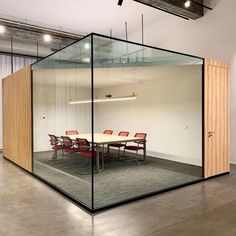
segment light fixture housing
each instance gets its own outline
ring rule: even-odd
[[[47,34],[45,34],[44,33],[43,38],[45,42],[50,42],[52,39],[51,35]]]
[[[123,0],[118,0],[118,5],[121,6],[122,6],[123,2]]]
[[[5,32],[6,31],[4,26],[2,25],[0,25],[0,34],[4,34]]]
[[[109,102],[122,101],[135,100],[137,99],[137,95],[136,94],[132,94],[132,95],[117,97],[108,96],[104,98],[97,98],[93,100],[94,103]],[[88,99],[86,100],[70,101],[69,104],[72,105],[81,104],[85,104],[92,103],[92,100],[90,99]]]

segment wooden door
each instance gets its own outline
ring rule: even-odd
[[[229,120],[228,97],[229,97],[228,90],[228,65],[225,63],[213,60],[206,59],[205,62],[205,135],[205,150],[204,173],[205,178],[229,172],[229,150],[228,146],[229,136]]]

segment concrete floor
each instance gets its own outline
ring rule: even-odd
[[[109,210],[92,216],[81,209],[44,184],[24,172],[6,160],[0,158],[0,235],[45,236],[55,235],[62,236],[70,235],[83,236],[156,236],[162,235],[167,236],[174,236],[178,235],[185,236],[202,236],[207,235],[221,236],[236,235],[236,166],[232,166],[232,173],[228,175],[152,197]]]

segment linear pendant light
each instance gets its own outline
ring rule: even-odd
[[[104,102],[108,102],[121,101],[133,100],[137,99],[137,95],[135,94],[133,94],[131,95],[119,97],[109,97],[101,98],[97,98],[93,100],[94,103]],[[79,104],[84,104],[91,103],[92,101],[91,99],[87,100],[83,100],[75,101],[70,101],[69,103],[70,105]]]

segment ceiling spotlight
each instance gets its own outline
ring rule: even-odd
[[[191,1],[189,0],[187,0],[184,5],[185,5],[186,8],[189,8],[191,4]]]
[[[90,48],[90,44],[89,43],[85,43],[84,46],[85,49],[89,49]]]
[[[46,42],[50,42],[52,39],[51,35],[47,34],[46,33],[43,37],[44,41]]]
[[[119,0],[118,3],[119,7],[120,6],[123,4],[123,0]]]
[[[5,33],[5,27],[1,25],[0,26],[0,32],[1,34]]]

